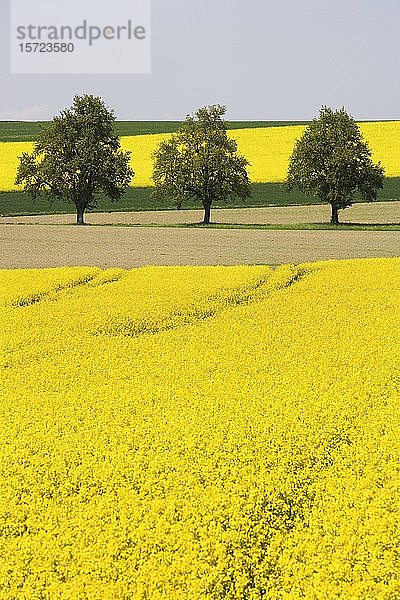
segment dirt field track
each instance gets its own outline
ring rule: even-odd
[[[104,268],[114,266],[128,268],[150,264],[167,265],[255,264],[260,263],[273,265],[317,260],[400,255],[400,231],[283,231],[158,228],[98,227],[92,225],[103,223],[136,223],[197,222],[202,219],[202,211],[164,211],[157,212],[88,214],[86,220],[92,227],[60,226],[52,223],[74,223],[74,215],[61,215],[37,217],[4,217],[0,219],[0,268],[25,268],[82,265],[96,265]],[[329,206],[309,206],[284,208],[212,210],[212,221],[217,222],[260,223],[285,223],[329,221]],[[357,205],[341,213],[342,221],[369,223],[400,223],[400,202]]]
[[[254,208],[218,209],[211,209],[211,222],[226,223],[261,224],[316,223],[329,222],[330,216],[330,207],[326,205],[311,205],[305,206]],[[118,212],[106,213],[89,213],[85,215],[85,221],[89,224],[155,224],[192,223],[203,221],[203,210],[166,210],[159,211]],[[360,203],[340,212],[339,217],[342,222],[372,223],[400,223],[400,200],[390,202]],[[8,217],[0,217],[0,224],[73,224],[76,218],[74,214],[66,214],[62,215],[48,215]]]

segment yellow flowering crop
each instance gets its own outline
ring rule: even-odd
[[[0,600],[96,600],[259,600],[392,599],[400,597],[399,567],[400,555],[400,258],[320,262],[272,269],[265,266],[205,267],[145,267],[131,270],[88,268],[0,271],[0,398]]]
[[[23,189],[23,186],[16,186],[15,183],[16,174],[19,162],[19,156],[21,156],[23,152],[32,153],[34,146],[34,142],[0,142],[0,191],[7,191]]]
[[[131,166],[135,173],[132,183],[133,187],[145,187],[153,185],[152,177],[153,167],[153,160],[151,156],[154,151],[156,151],[161,142],[169,138],[171,134],[148,134],[137,136],[124,136],[120,137],[121,147],[124,151],[131,151]]]
[[[385,169],[385,177],[400,177],[400,121],[389,121],[380,123],[372,122],[359,124],[361,132],[367,141],[372,152],[372,160],[381,162]]]
[[[262,182],[281,182],[285,180],[290,156],[296,140],[300,138],[306,126],[291,126],[241,129],[229,131],[229,135],[237,141],[239,153],[244,155],[250,162],[248,169],[250,179],[253,183]],[[385,169],[385,177],[400,177],[400,121],[384,122],[359,123],[360,128],[372,151],[374,161],[381,161]],[[124,151],[128,150],[132,152],[131,166],[135,172],[135,176],[132,181],[133,187],[144,187],[153,185],[152,178],[153,162],[151,156],[161,142],[168,138],[171,134],[147,134],[149,135],[127,136],[120,137],[121,146]],[[18,157],[23,151],[32,152],[33,144],[29,142],[6,142],[0,144],[0,162],[2,169],[0,176],[0,191],[17,189],[14,184],[18,161]]]
[[[305,126],[297,126],[259,128],[236,130],[229,133],[238,141],[238,151],[249,159],[251,165],[248,169],[249,175],[252,182],[283,182],[286,178],[289,161],[296,140],[300,138],[305,130]],[[385,169],[385,177],[400,177],[400,121],[392,121],[390,122],[381,122],[359,123],[360,129],[372,152],[372,159],[376,162],[380,160]]]
[[[231,131],[230,134],[237,142],[238,146],[238,152],[246,157],[250,164],[248,171],[251,182],[255,183],[266,182],[281,182],[285,180],[289,163],[289,158],[292,152],[296,140],[300,138],[305,128],[304,126],[297,125],[282,127],[272,127],[236,130]]]

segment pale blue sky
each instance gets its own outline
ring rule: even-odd
[[[400,54],[400,5],[399,0],[220,0],[152,0],[152,67],[150,75],[11,75],[9,64],[9,0],[0,0],[0,119],[48,119],[71,104],[74,94],[89,93],[100,95],[115,112],[118,119],[129,120],[181,120],[189,113],[206,104],[219,103],[227,105],[227,118],[239,120],[307,120],[313,118],[323,104],[336,108],[343,105],[357,119],[400,119],[400,79],[398,73]]]

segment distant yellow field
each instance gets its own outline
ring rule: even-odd
[[[289,158],[295,142],[303,133],[305,126],[295,126],[239,129],[230,131],[229,135],[238,141],[238,151],[249,159],[250,165],[248,170],[251,182],[280,182],[285,181]],[[400,177],[400,120],[389,122],[375,122],[358,124],[372,151],[374,161],[381,161],[385,169],[385,177]],[[163,140],[167,139],[171,134],[151,134],[135,136],[121,136],[121,145],[124,150],[130,150],[132,154],[131,166],[135,172],[135,176],[132,181],[132,187],[146,187],[152,185],[152,163],[151,154]],[[0,146],[0,190],[5,191],[17,189],[14,184],[19,155],[24,151],[31,152],[34,144],[30,142],[2,142]]]
[[[123,136],[120,138],[122,150],[128,150],[132,152],[131,161],[131,166],[135,173],[132,183],[132,187],[145,187],[153,185],[152,179],[153,161],[151,157],[152,153],[156,150],[161,142],[169,138],[171,134],[147,134],[149,135],[131,136]]]
[[[243,600],[331,600],[399,599],[400,419],[400,258],[285,265],[274,270],[266,266],[202,267],[148,267],[130,270],[83,267],[37,270],[0,270],[0,529],[1,535],[0,598],[6,600]]]
[[[250,163],[249,174],[252,182],[281,182],[285,180],[290,156],[296,140],[300,138],[306,126],[288,126],[286,127],[274,127],[237,130],[229,133],[238,141],[238,150],[247,157]],[[384,122],[359,123],[360,129],[372,152],[373,161],[381,161],[385,169],[385,177],[400,177],[400,121]]]
[[[34,146],[33,142],[0,142],[0,191],[8,191],[22,189],[23,186],[15,186],[15,180],[18,164],[18,157],[24,152],[32,152]]]

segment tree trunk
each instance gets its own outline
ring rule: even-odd
[[[331,207],[332,208],[331,219],[330,223],[334,225],[338,225],[339,224],[338,213],[338,208],[336,205],[332,204]]]
[[[204,207],[204,211],[205,209],[203,224],[209,224],[210,222],[210,216],[211,204],[206,204]]]
[[[78,205],[76,206],[77,210],[77,222],[76,220],[77,225],[84,225],[84,206],[80,205]]]

